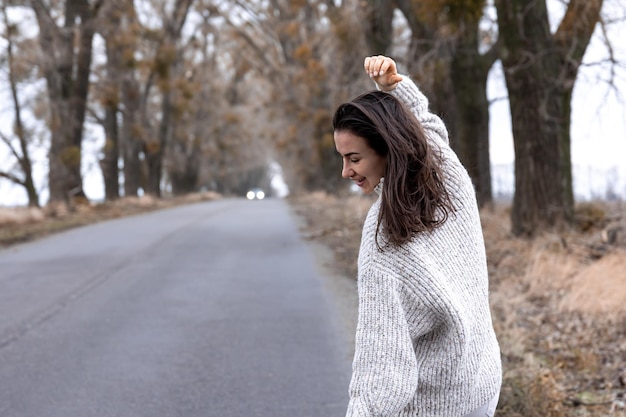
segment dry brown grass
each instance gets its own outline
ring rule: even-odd
[[[35,223],[45,219],[45,214],[43,210],[39,208],[21,207],[0,207],[0,227],[15,224],[19,225],[20,224]]]
[[[582,266],[572,278],[567,287],[567,292],[560,304],[561,310],[570,311],[583,311],[598,315],[613,316],[622,314],[626,308],[626,250],[616,250],[615,252],[608,254],[595,262]]]
[[[626,251],[617,238],[610,245],[603,236],[607,229],[616,230],[624,220],[620,206],[595,211],[602,214],[602,220],[586,218],[584,227],[561,234],[546,233],[532,240],[514,238],[505,232],[509,225],[507,209],[501,208],[482,213],[491,278],[491,298],[495,326],[502,348],[504,364],[504,382],[499,416],[625,416],[624,405],[626,349],[626,299],[624,290],[626,286]]]
[[[577,209],[579,227],[566,233],[546,233],[532,240],[517,238],[510,234],[509,207],[498,205],[481,212],[490,274],[491,300],[494,324],[502,350],[504,378],[498,413],[499,417],[562,417],[566,416],[611,417],[626,417],[626,217],[623,204],[611,205],[595,203],[582,205]],[[338,198],[317,194],[290,199],[295,211],[305,219],[304,236],[321,241],[335,252],[338,272],[352,277],[356,276],[356,260],[362,223],[372,199],[354,196]]]

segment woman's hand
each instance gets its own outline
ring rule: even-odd
[[[380,55],[376,56],[366,57],[364,61],[364,68],[366,72],[376,83],[381,91],[392,91],[401,80],[402,82],[402,77],[397,72],[396,62],[391,58]]]

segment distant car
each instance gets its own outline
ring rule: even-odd
[[[262,189],[258,188],[253,188],[246,193],[246,198],[249,200],[262,200],[266,197],[265,193]]]

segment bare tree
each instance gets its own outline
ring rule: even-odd
[[[89,79],[92,54],[92,41],[95,30],[95,19],[102,4],[101,0],[90,2],[86,0],[67,0],[64,5],[63,14],[64,21],[63,26],[58,25],[51,10],[51,6],[42,0],[33,0],[30,4],[34,11],[39,25],[39,37],[42,54],[40,64],[47,82],[50,119],[49,125],[51,138],[49,158],[49,176],[50,202],[69,203],[71,197],[86,198],[82,185],[81,166],[82,138],[89,84]]]
[[[111,0],[103,6],[98,24],[98,32],[104,40],[106,61],[103,68],[93,68],[93,75],[98,78],[93,84],[91,90],[91,98],[90,113],[103,128],[105,138],[100,161],[100,166],[103,175],[106,200],[114,200],[120,197],[120,187],[118,163],[120,156],[120,126],[117,118],[121,112],[120,104],[121,94],[121,84],[123,69],[122,65],[124,46],[124,31],[119,31],[119,22],[123,21],[125,10],[118,0]],[[104,115],[98,115],[100,106]]]
[[[497,57],[497,45],[482,35],[480,24],[486,4],[485,0],[468,0],[457,2],[418,2],[407,0],[395,0],[404,15],[412,32],[408,66],[411,73],[430,98],[432,107],[445,121],[450,131],[451,143],[469,172],[475,186],[479,204],[483,205],[492,201],[489,143],[489,103],[487,99],[487,79],[489,71]]]
[[[176,0],[172,8],[169,17],[164,2],[160,10],[163,17],[162,32],[154,61],[154,71],[150,74],[150,78],[155,77],[161,93],[161,117],[155,139],[147,138],[144,149],[148,172],[148,176],[146,184],[146,190],[150,195],[161,196],[161,181],[163,173],[163,161],[165,150],[175,128],[176,120],[173,101],[173,90],[178,69],[180,68],[181,52],[177,45],[183,27],[193,0]],[[147,86],[151,85],[149,80]]]
[[[163,158],[164,180],[176,196],[200,189],[210,189],[229,195],[243,195],[251,186],[269,186],[265,176],[271,159],[261,124],[259,87],[248,80],[251,66],[242,51],[240,42],[235,39],[219,14],[205,3],[198,2],[193,5],[185,33],[176,46],[176,62],[168,79],[170,97],[169,104],[171,122]],[[150,121],[155,126],[159,126],[161,119],[152,117]],[[163,95],[154,93],[155,102],[160,103]],[[155,83],[160,94],[162,86],[160,81]]]
[[[498,12],[499,34],[502,43],[501,58],[504,68],[511,110],[515,152],[515,190],[512,214],[513,232],[518,235],[531,235],[540,229],[566,225],[574,220],[574,208],[570,146],[571,104],[572,92],[579,68],[593,32],[600,18],[603,0],[570,0],[563,18],[555,33],[551,33],[546,0],[497,0],[495,4]]]
[[[249,52],[238,57],[247,61],[258,80],[270,89],[264,102],[275,122],[267,128],[267,135],[274,138],[275,154],[283,168],[290,190],[295,192],[316,189],[335,190],[343,185],[340,176],[340,161],[336,154],[332,137],[331,122],[332,112],[339,96],[343,99],[353,90],[354,79],[350,79],[346,84],[335,86],[332,78],[342,78],[359,68],[365,48],[354,49],[360,47],[359,43],[348,44],[353,38],[354,18],[344,14],[344,8],[353,4],[347,0],[339,8],[331,1],[324,2],[311,0],[296,3],[276,0],[266,3],[242,0],[229,5],[220,2],[219,11],[225,18],[236,35],[236,40]],[[344,57],[333,54],[338,45],[346,45]],[[362,40],[362,32],[356,31],[358,38]],[[344,72],[343,68],[351,68],[350,72]]]
[[[114,196],[119,175],[117,166],[119,154],[123,156],[124,196],[137,196],[140,189],[155,196],[160,196],[162,180],[164,176],[163,163],[168,145],[175,131],[179,113],[176,104],[176,97],[180,95],[181,52],[178,42],[193,0],[178,0],[173,4],[157,0],[143,4],[152,8],[143,18],[146,23],[142,24],[132,1],[112,0],[104,6],[103,17],[99,22],[99,32],[105,40],[106,56],[106,67],[97,88],[98,105],[104,112],[104,116],[96,117],[104,128],[106,136],[104,151],[104,158],[101,162],[108,197]]]
[[[3,36],[7,43],[6,55],[7,67],[7,75],[10,89],[14,115],[13,135],[17,142],[17,146],[14,145],[14,141],[11,137],[0,131],[0,140],[5,143],[14,157],[19,167],[19,172],[13,172],[10,170],[0,169],[0,176],[7,179],[20,186],[24,187],[28,198],[28,206],[39,207],[39,197],[34,183],[31,156],[29,150],[30,136],[29,129],[26,127],[22,117],[22,106],[18,94],[18,71],[15,64],[14,48],[15,46],[15,37],[20,30],[17,25],[9,21],[7,13],[7,4],[1,3],[0,8],[2,15],[5,32]]]
[[[120,71],[120,101],[122,109],[122,126],[120,134],[123,162],[124,186],[124,197],[137,196],[142,182],[142,175],[140,154],[142,150],[146,132],[145,124],[141,115],[142,103],[146,103],[145,97],[146,93],[142,93],[139,71],[141,64],[136,56],[139,46],[142,29],[138,19],[133,1],[114,0],[120,9],[121,17],[115,44],[119,45],[122,61]]]
[[[487,97],[487,81],[490,70],[498,57],[498,45],[479,28],[486,1],[469,1],[465,6],[450,15],[455,34],[454,41],[454,51],[451,62],[450,74],[456,101],[456,148],[474,183],[478,202],[480,206],[491,203],[493,199],[490,158],[489,111],[490,104]]]
[[[145,68],[152,68],[144,62],[149,60],[151,49],[146,50],[142,44],[142,37],[153,35],[140,24],[136,11],[134,1],[110,0],[104,4],[98,20],[97,30],[104,40],[106,61],[103,68],[95,68],[94,72],[97,76],[92,89],[93,93],[90,111],[93,116],[103,127],[105,140],[100,163],[105,184],[105,195],[108,200],[119,197],[120,175],[118,165],[120,156],[123,162],[123,196],[138,196],[140,188],[145,187],[146,170],[142,168],[142,154],[151,124],[144,115],[149,111],[143,111],[149,101],[145,96],[150,93],[152,85],[142,88],[142,83],[151,78],[145,74]]]

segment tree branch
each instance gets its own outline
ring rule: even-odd
[[[596,25],[600,19],[600,13],[603,4],[603,0],[570,0],[565,14],[559,25],[554,37],[558,44],[562,45],[562,50],[567,52],[563,58],[567,60],[581,61],[588,45]]]
[[[20,179],[14,175],[10,173],[2,171],[0,171],[0,177],[6,178],[7,179],[21,186],[26,186],[24,181]]]
[[[18,161],[22,159],[21,158],[20,156],[17,152],[15,148],[12,144],[9,138],[6,136],[1,132],[0,133],[0,140],[1,140],[8,146],[11,153]]]

